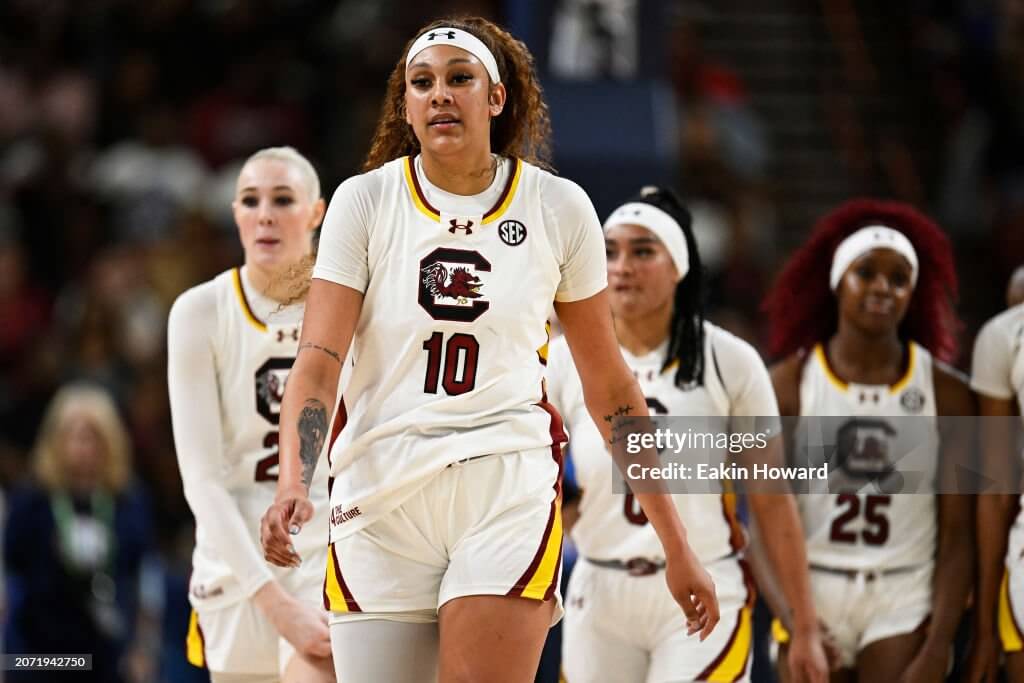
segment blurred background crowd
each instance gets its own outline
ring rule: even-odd
[[[1014,267],[1024,262],[1024,3],[1020,0],[914,0],[898,3],[861,0],[456,0],[425,3],[378,0],[6,0],[0,4],[0,488],[6,498],[4,650],[12,653],[46,632],[25,615],[63,611],[82,594],[83,625],[120,652],[120,675],[146,681],[191,681],[181,646],[188,615],[185,587],[194,532],[177,471],[166,390],[165,327],[169,306],[180,292],[242,261],[229,205],[241,160],[260,147],[290,143],[315,161],[326,193],[361,167],[389,73],[403,45],[424,22],[449,12],[492,17],[526,42],[537,58],[554,123],[554,166],[588,190],[601,216],[644,183],[669,183],[689,202],[712,285],[711,319],[760,346],[764,324],[757,306],[781,260],[828,207],[853,196],[872,195],[910,201],[936,218],[955,242],[961,286],[962,348],[967,350],[978,326],[1003,306],[1005,284]],[[43,454],[82,482],[87,509],[64,510],[59,493],[67,478],[53,476]],[[111,460],[95,453],[123,434],[124,475],[90,471]],[[116,530],[114,548],[88,542],[87,519]],[[60,388],[81,380],[104,390],[68,395],[48,408]],[[88,488],[112,477],[118,496],[106,502]],[[101,650],[88,639],[58,643],[60,652]],[[50,505],[53,524],[41,526],[33,509]],[[68,595],[53,592],[72,578]]]

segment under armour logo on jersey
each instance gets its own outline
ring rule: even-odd
[[[298,328],[293,328],[289,333],[282,330],[277,330],[277,342],[283,342],[287,337],[294,341],[299,341],[299,332]]]
[[[445,36],[449,40],[454,40],[456,36],[455,31],[444,31],[440,32],[432,32],[428,35],[427,39],[431,41],[435,40],[438,36]]]
[[[466,224],[459,224],[456,218],[454,218],[449,221],[451,227],[447,228],[450,233],[455,234],[457,229],[464,229],[466,235],[471,235],[472,233],[471,227],[475,224],[472,220],[467,220]]]
[[[859,395],[859,403],[866,403],[870,400],[877,404],[880,402],[880,397],[879,393],[875,392],[867,393],[862,391]]]

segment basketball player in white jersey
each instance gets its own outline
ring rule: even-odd
[[[972,574],[972,505],[968,496],[934,494],[955,489],[954,462],[966,462],[970,431],[938,424],[938,415],[972,415],[975,406],[967,384],[939,359],[953,357],[955,319],[949,303],[957,288],[949,241],[929,219],[902,203],[858,200],[844,204],[823,218],[808,241],[788,262],[764,304],[772,322],[771,352],[785,359],[771,370],[782,415],[802,416],[794,441],[796,461],[830,465],[828,487],[799,497],[817,613],[839,647],[840,667],[832,681],[944,681],[954,635],[966,601]],[[785,644],[789,634],[776,627],[777,639]]]
[[[612,472],[601,436],[589,415],[568,345],[561,337],[552,344],[548,367],[549,396],[572,434],[570,450],[582,495],[571,533],[581,556],[569,581],[563,637],[563,672],[571,682],[632,681],[653,683],[750,680],[753,590],[742,557],[746,536],[736,517],[736,494],[679,494],[673,497],[695,552],[714,577],[722,615],[720,626],[704,643],[688,637],[684,621],[671,601],[660,575],[664,562],[657,537],[631,494],[613,494]],[[768,418],[779,435],[778,410],[767,370],[754,348],[703,318],[704,277],[688,213],[671,191],[650,187],[614,211],[604,224],[611,308],[622,355],[638,380],[651,412],[670,415]],[[811,597],[801,530],[794,499],[786,495],[753,495],[748,499],[761,527],[770,530],[764,541],[794,610],[793,623],[800,625],[789,658],[797,681],[827,681],[827,668]],[[782,464],[781,436],[771,445],[778,464]],[[764,449],[758,459],[765,463],[770,450]]]
[[[1024,304],[1017,304],[987,322],[976,339],[973,355],[971,383],[979,398],[980,438],[984,476],[997,482],[994,491],[978,496],[977,521],[979,554],[978,581],[975,616],[975,639],[972,647],[968,677],[969,683],[996,683],[1001,653],[1005,654],[1005,667],[1010,681],[1024,680],[1024,561],[1024,515],[1021,511],[1019,488],[1021,480],[1021,453],[1019,447],[1019,424],[1024,404]]]
[[[194,609],[187,644],[190,663],[208,668],[214,683],[279,681],[302,683],[334,680],[326,618],[321,599],[325,540],[327,532],[327,473],[323,467],[309,494],[317,515],[293,541],[307,560],[302,566],[280,569],[269,566],[261,555],[258,537],[260,517],[274,498],[278,473],[278,435],[281,398],[297,349],[303,309],[302,303],[282,304],[296,298],[285,272],[312,258],[312,237],[324,214],[318,178],[311,164],[292,147],[262,149],[247,160],[239,175],[233,209],[245,255],[245,263],[183,293],[173,305],[168,326],[168,376],[174,435],[185,495],[196,519],[197,529],[189,596]]]
[[[617,350],[604,292],[606,279],[601,231],[593,207],[581,188],[528,162],[545,157],[549,124],[526,46],[489,21],[472,19],[431,23],[410,43],[393,72],[366,173],[343,182],[330,203],[313,276],[299,353],[282,409],[281,462],[278,501],[263,518],[265,557],[279,565],[294,561],[288,537],[309,518],[307,485],[325,436],[340,363],[352,344],[353,373],[338,414],[348,416],[344,431],[328,451],[332,474],[331,543],[325,590],[331,613],[331,640],[339,677],[349,683],[389,681],[533,681],[547,628],[560,617],[561,516],[560,511],[561,419],[547,402],[543,384],[547,312],[554,301],[579,366],[592,412],[607,417],[605,437],[620,443],[625,434],[610,430],[616,416],[645,416],[644,397]],[[667,550],[667,581],[695,631],[708,636],[718,619],[713,584],[691,549],[669,497],[651,492],[640,499]]]

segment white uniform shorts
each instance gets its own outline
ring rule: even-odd
[[[557,446],[472,458],[446,467],[397,508],[358,531],[331,544],[324,587],[324,602],[331,612],[331,622],[380,618],[404,621],[436,621],[438,610],[451,599],[473,595],[502,595],[557,601],[553,624],[561,617],[560,589],[562,529],[560,505],[561,449]]]
[[[887,573],[868,571],[853,572],[849,575],[812,567],[810,574],[813,599],[819,618],[827,627],[835,639],[840,652],[840,667],[855,669],[858,653],[872,643],[885,639],[914,632],[930,615],[932,607],[932,584],[933,562],[920,567]],[[777,642],[788,642],[789,637],[776,620],[773,624],[773,632]]]
[[[279,634],[252,600],[243,601],[214,609],[193,609],[186,641],[187,658],[193,665],[206,668],[214,674],[241,674],[255,677],[278,678],[294,654],[294,647]],[[327,558],[326,547],[304,558],[302,566],[288,573],[280,582],[287,591],[301,601],[323,611],[322,589],[323,577],[321,569]]]
[[[734,558],[717,560],[706,567],[714,580],[720,607],[721,620],[708,639],[701,643],[698,635],[687,636],[685,617],[666,586],[664,570],[642,576],[634,576],[624,569],[599,567],[580,557],[570,576],[566,599],[566,613],[563,625],[563,672],[567,683],[592,683],[614,681],[637,683],[662,683],[690,681],[749,681],[752,638],[752,586],[740,561]]]

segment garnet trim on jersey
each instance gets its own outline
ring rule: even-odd
[[[415,168],[415,154],[404,158],[404,173],[413,203],[419,211],[432,220],[440,222],[440,211],[429,202],[422,190]],[[522,160],[513,157],[514,167],[501,194],[492,208],[484,214],[482,222],[485,225],[492,222],[505,212],[511,203],[520,180],[522,171]]]
[[[731,491],[727,491],[720,494],[722,513],[728,525],[730,532],[730,546],[734,554],[738,553],[744,548],[745,542],[745,535],[737,514],[737,505],[736,494]],[[729,485],[730,481],[723,484]]]
[[[347,422],[347,408],[344,401],[343,394],[339,399],[335,414],[334,423],[333,421],[330,437],[327,448],[327,456],[329,469],[333,467],[331,460],[331,452],[336,441]],[[330,491],[330,484],[333,483],[333,478],[329,478],[329,493]]]
[[[259,318],[255,314],[250,305],[245,294],[241,279],[240,269],[236,267],[232,272],[233,283],[235,292],[247,320],[261,332],[267,332],[267,325]]]
[[[848,383],[839,378],[835,373],[830,365],[823,346],[820,342],[815,347],[813,351],[815,357],[829,382],[843,393],[849,389]],[[912,378],[914,373],[917,361],[917,351],[915,343],[911,342],[908,345],[908,352],[907,367],[901,378],[895,383],[889,386],[889,394],[895,394],[905,388]]]

